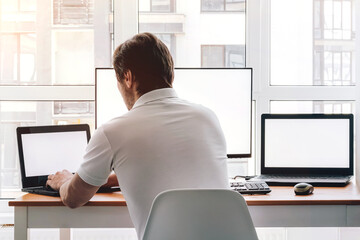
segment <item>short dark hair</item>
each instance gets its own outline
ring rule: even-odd
[[[130,70],[135,77],[135,81],[138,82],[138,87],[137,91],[139,94],[143,94],[152,90],[161,88],[172,87],[174,76],[174,65],[173,60],[169,51],[165,44],[159,40],[156,36],[150,33],[140,33],[120,45],[115,51],[113,55],[113,65],[119,82],[124,78],[124,73]]]

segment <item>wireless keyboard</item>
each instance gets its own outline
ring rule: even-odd
[[[272,191],[271,190],[270,188],[265,182],[261,181],[246,181],[242,182],[230,182],[231,189],[232,189],[242,194],[266,194]]]

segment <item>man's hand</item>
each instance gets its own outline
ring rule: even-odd
[[[72,179],[73,175],[73,174],[66,170],[64,170],[60,172],[56,172],[56,174],[52,174],[48,176],[48,180],[47,180],[46,184],[55,190],[59,191],[61,186],[68,181]]]
[[[113,173],[111,174],[110,174],[108,178],[107,183],[106,183],[100,187],[107,188],[115,187],[119,186],[118,180],[116,175],[117,174]]]

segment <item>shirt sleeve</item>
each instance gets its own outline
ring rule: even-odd
[[[111,146],[104,132],[102,126],[95,131],[86,148],[86,152],[84,156],[84,161],[80,167],[77,172],[81,179],[87,183],[94,186],[100,186],[106,183],[110,173],[111,173],[112,169],[113,152],[112,151]]]

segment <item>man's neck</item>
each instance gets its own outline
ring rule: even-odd
[[[136,91],[133,96],[134,96],[134,97],[130,103],[131,104],[131,108],[128,110],[131,110],[138,99],[142,96],[152,91],[166,88],[173,88],[171,87],[158,87],[160,88],[155,88],[150,90],[143,93],[140,93]]]

